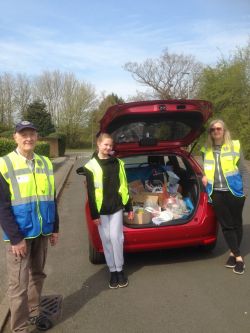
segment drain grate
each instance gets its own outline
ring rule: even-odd
[[[49,318],[53,320],[57,320],[61,317],[62,309],[62,303],[63,297],[60,295],[51,295],[47,296],[42,296],[41,301],[41,312]]]

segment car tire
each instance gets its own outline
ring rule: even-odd
[[[200,246],[201,250],[205,252],[209,252],[213,251],[216,246],[217,242],[216,240],[215,242],[207,245],[202,245]]]
[[[93,246],[89,240],[89,261],[93,264],[102,264],[106,261],[105,260],[104,254],[97,251],[96,250]]]

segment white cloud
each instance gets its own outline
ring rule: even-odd
[[[249,37],[250,20],[224,23],[216,20],[206,20],[186,21],[185,25],[177,23],[167,26],[161,22],[157,26],[152,23],[140,24],[137,16],[132,15],[128,21],[115,30],[109,35],[105,35],[102,30],[92,30],[88,27],[81,26],[80,31],[84,32],[84,36],[88,35],[87,39],[80,34],[72,36],[72,41],[68,38],[64,38],[60,30],[45,28],[40,28],[26,25],[18,28],[16,38],[12,32],[12,37],[0,38],[0,72],[25,73],[29,75],[38,74],[44,70],[52,70],[56,69],[75,73],[78,77],[95,85],[98,91],[104,90],[124,96],[131,95],[139,88],[129,74],[123,70],[122,66],[128,61],[134,61],[141,62],[150,57],[158,57],[166,46],[172,52],[195,55],[196,59],[207,64],[214,63],[221,54],[226,55],[236,47],[245,45]]]

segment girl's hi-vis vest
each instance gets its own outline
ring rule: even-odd
[[[55,210],[54,193],[55,189],[52,162],[46,157],[35,154],[35,163],[34,172],[31,171],[24,159],[15,152],[11,152],[11,153],[1,158],[0,159],[0,172],[5,179],[9,186],[11,197],[11,208],[19,228],[25,239],[34,238],[38,237],[40,234],[45,235],[52,234],[55,220]],[[4,240],[9,240],[6,234],[4,234]]]
[[[243,185],[242,178],[240,174],[237,165],[238,160],[239,162],[240,154],[240,143],[238,140],[234,140],[231,147],[227,145],[222,145],[221,150],[220,159],[222,171],[227,183],[229,189],[234,195],[239,197],[244,196],[243,191]],[[202,147],[201,152],[205,153],[204,154],[204,172],[208,180],[207,188],[206,189],[209,195],[211,195],[213,191],[214,178],[215,170],[215,161],[213,151],[211,148]]]
[[[97,208],[98,212],[100,212],[103,200],[103,172],[101,167],[95,158],[93,158],[84,166],[93,173],[94,180],[95,194]],[[126,205],[129,199],[127,180],[124,167],[124,162],[119,159],[117,159],[119,162],[119,175],[120,183],[119,192],[121,196],[123,205]]]

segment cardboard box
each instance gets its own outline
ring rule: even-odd
[[[134,213],[134,219],[132,220],[128,220],[128,217],[126,213],[124,213],[124,222],[127,224],[147,224],[151,222],[152,217],[150,213],[146,211],[141,208],[142,209],[137,209]]]
[[[154,204],[159,204],[159,198],[161,197],[162,193],[143,192],[142,192],[140,192],[140,193],[132,195],[132,199],[133,205],[144,205],[146,201],[149,201],[153,203]]]
[[[147,200],[153,203],[158,205],[162,208],[164,207],[165,197],[164,193],[158,193],[146,192],[142,192],[137,194],[132,195],[132,201],[133,205],[135,205],[144,206],[144,205]]]
[[[130,191],[131,195],[139,193],[145,191],[143,183],[142,184],[141,180],[137,180],[133,181],[128,184],[129,188],[129,193]]]

